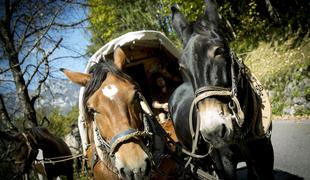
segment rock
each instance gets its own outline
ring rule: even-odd
[[[268,90],[267,93],[268,91],[268,97],[271,99],[275,97],[276,96],[276,92],[272,90]]]
[[[305,97],[294,97],[293,99],[293,103],[298,105],[302,105],[306,103],[307,101]]]
[[[282,110],[283,114],[293,115],[297,112],[296,111],[294,107],[287,107],[282,109],[284,110],[283,111]]]

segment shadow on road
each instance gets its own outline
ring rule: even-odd
[[[302,180],[305,179],[301,177],[281,170],[275,169],[274,172],[275,180]],[[238,180],[247,180],[247,171],[246,167],[241,167],[243,168],[239,168],[237,171]]]

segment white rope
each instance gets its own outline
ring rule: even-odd
[[[36,161],[43,162],[45,164],[54,164],[60,162],[64,162],[69,160],[78,158],[79,157],[83,156],[83,154],[79,154],[75,155],[67,156],[70,158],[62,159],[60,158],[65,157],[63,156],[50,158],[44,158],[44,160],[38,160]],[[53,159],[60,159],[62,160],[51,160]]]

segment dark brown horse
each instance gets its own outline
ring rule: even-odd
[[[73,179],[73,159],[65,160],[71,157],[71,153],[69,148],[65,142],[62,139],[55,136],[49,132],[46,128],[42,127],[34,127],[22,133],[17,134],[15,137],[15,161],[17,168],[17,174],[23,174],[28,173],[31,168],[32,168],[33,164],[36,159],[39,150],[40,148],[43,152],[44,161],[51,161],[44,164],[46,176],[50,180],[57,177],[57,176],[64,175],[66,176],[68,180]]]
[[[140,99],[142,95],[138,86],[129,76],[122,72],[125,62],[126,57],[121,48],[117,48],[114,53],[114,60],[104,60],[92,66],[89,74],[74,72],[68,70],[62,69],[66,76],[72,81],[80,85],[85,87],[83,102],[86,111],[85,114],[87,125],[87,131],[90,144],[87,153],[88,162],[93,172],[95,179],[149,179],[151,176],[151,171],[153,162],[151,152],[147,145],[151,134],[148,130],[148,125],[143,118],[144,112],[142,103],[146,103]],[[176,163],[169,163],[174,166]]]
[[[244,64],[232,53],[223,35],[219,17],[215,0],[205,0],[206,6],[204,15],[196,21],[190,24],[176,6],[172,6],[172,25],[183,42],[184,48],[179,61],[184,83],[176,89],[169,102],[170,111],[172,115],[178,139],[189,152],[194,161],[199,163],[199,166],[206,170],[210,167],[215,170],[218,175],[221,179],[236,179],[236,170],[238,161],[246,161],[248,169],[248,179],[273,179],[273,149],[270,137],[271,133],[270,112],[270,105],[266,94],[257,80],[248,70]],[[206,159],[211,157],[212,161],[207,163]]]

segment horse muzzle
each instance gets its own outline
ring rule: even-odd
[[[199,130],[202,136],[205,141],[211,144],[216,148],[219,148],[225,146],[231,142],[233,138],[233,133],[232,114],[230,114],[228,108],[227,104],[224,104],[213,98],[209,99],[206,99],[200,103],[199,102],[198,115],[197,113],[199,120],[200,118],[200,125]]]
[[[122,179],[138,180],[139,179],[149,179],[151,170],[151,161],[149,158],[148,154],[141,149],[142,148],[137,148],[138,144],[132,143],[126,143],[119,147],[118,151],[115,154],[115,165],[118,171],[119,175]]]

